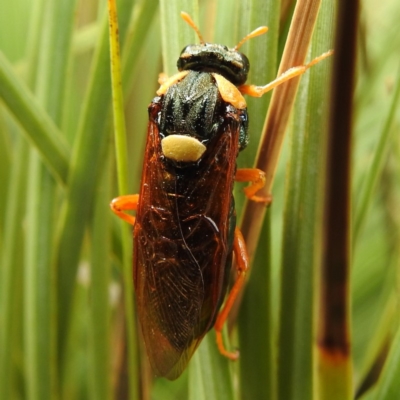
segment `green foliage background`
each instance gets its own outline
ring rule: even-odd
[[[318,305],[318,259],[320,252],[318,224],[321,218],[326,109],[329,105],[329,60],[304,74],[274,185],[274,201],[268,211],[239,315],[229,341],[241,349],[241,359],[233,364],[219,356],[214,343],[214,331],[208,334],[182,377],[173,382],[151,376],[134,317],[130,257],[130,231],[109,212],[109,200],[118,195],[112,127],[107,14],[105,1],[87,0],[18,0],[0,2],[0,399],[222,399],[318,399],[313,387],[320,378],[314,366],[313,351],[316,322],[313,311]],[[394,0],[364,0],[361,5],[356,96],[355,101],[353,150],[352,265],[351,286],[352,312],[352,357],[354,364],[354,392],[366,399],[395,399],[400,391],[398,373],[400,362],[400,335],[398,327],[398,280],[400,237],[400,154],[399,125],[400,59],[399,2]],[[128,191],[138,192],[147,120],[147,106],[157,90],[158,73],[163,70],[172,76],[179,53],[183,46],[198,39],[179,17],[180,9],[191,13],[207,40],[234,46],[246,33],[261,25],[269,25],[268,34],[246,43],[242,49],[251,61],[250,83],[263,84],[275,78],[292,10],[290,1],[264,0],[212,1],[122,0],[118,2],[128,138]],[[238,160],[240,167],[253,165],[270,96],[249,100],[251,143]],[[334,1],[323,0],[309,59],[331,48],[334,31]],[[236,194],[239,220],[243,197],[239,187]]]

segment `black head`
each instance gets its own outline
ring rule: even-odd
[[[237,50],[248,40],[259,35],[266,33],[268,29],[267,27],[260,27],[255,30],[244,37],[234,48],[230,49],[224,45],[205,43],[201,34],[198,28],[190,16],[185,12],[181,12],[181,16],[195,31],[200,40],[200,44],[194,44],[186,46],[182,51],[177,63],[178,71],[190,70],[216,72],[223,76],[235,85],[239,86],[245,83],[250,68],[249,59]]]
[[[189,70],[206,71],[219,73],[235,85],[241,85],[245,83],[250,67],[248,58],[242,53],[234,49],[230,49],[226,46],[217,44],[202,43],[200,44],[192,44],[185,47],[182,51],[177,63],[178,71]]]

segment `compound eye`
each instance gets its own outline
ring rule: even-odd
[[[192,57],[198,53],[198,49],[197,51],[198,46],[194,45],[188,45],[183,48],[183,49],[177,62],[177,66],[179,71],[185,70],[187,65],[191,62]]]
[[[180,58],[186,58],[193,54],[194,49],[195,45],[188,45],[184,47],[180,54]]]
[[[237,53],[239,54],[242,61],[243,66],[242,68],[247,71],[249,70],[249,68],[250,64],[248,59],[246,55],[242,53]]]

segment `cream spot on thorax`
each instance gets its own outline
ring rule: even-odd
[[[194,162],[198,161],[205,151],[206,147],[199,141],[193,137],[181,135],[174,134],[166,137],[162,139],[161,143],[162,149],[164,156],[172,160],[179,162]]]

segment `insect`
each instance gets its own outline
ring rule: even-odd
[[[299,75],[312,65],[326,57],[328,52],[306,65],[291,69],[266,86],[245,85],[250,64],[246,56],[238,51],[244,42],[267,31],[266,27],[257,28],[231,49],[223,45],[206,43],[189,15],[182,12],[181,16],[197,33],[200,43],[186,46],[182,51],[177,63],[179,73],[169,78],[161,75],[160,88],[148,108],[149,116],[147,143],[145,151],[140,194],[117,197],[111,203],[111,208],[119,216],[134,226],[134,243],[133,272],[139,318],[149,359],[156,374],[175,380],[182,372],[207,332],[215,326],[218,348],[222,354],[233,360],[237,359],[239,353],[226,350],[222,338],[222,328],[235,299],[243,284],[249,261],[243,237],[236,225],[234,199],[232,194],[234,181],[250,182],[244,193],[252,201],[267,202],[266,198],[257,195],[258,190],[263,187],[265,180],[264,172],[256,169],[236,169],[237,154],[246,147],[248,140],[248,116],[244,95],[260,96],[287,80]],[[233,254],[236,260],[238,276],[227,297],[224,307],[220,310],[226,296]],[[136,209],[136,218],[125,212]]]

